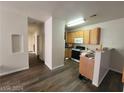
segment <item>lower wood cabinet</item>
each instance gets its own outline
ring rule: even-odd
[[[94,59],[90,59],[84,56],[85,57],[81,56],[80,58],[79,69],[79,73],[83,76],[84,76],[89,79],[92,80],[93,78],[94,64]]]
[[[65,58],[71,58],[72,49],[70,48],[65,48]]]
[[[123,67],[122,79],[122,83],[124,83],[124,69]]]

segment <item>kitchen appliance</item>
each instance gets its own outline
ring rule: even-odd
[[[73,47],[72,52],[71,59],[77,62],[79,62],[80,56],[80,52],[81,54],[80,49],[74,49]]]
[[[72,50],[71,59],[77,62],[79,62],[80,58],[81,51],[86,49],[85,48],[84,46],[76,46],[76,48],[72,48]]]
[[[83,43],[83,38],[74,38],[74,43]]]

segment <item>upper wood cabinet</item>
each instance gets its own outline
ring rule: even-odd
[[[85,44],[90,44],[94,45],[92,44],[97,45],[95,44],[100,44],[100,37],[101,29],[99,28],[93,28],[95,29],[87,30],[81,31],[83,30],[71,32],[67,32],[67,37],[66,42],[69,43],[74,43],[74,38],[83,38],[84,45]]]
[[[67,43],[74,43],[74,38],[83,38],[83,31],[75,31],[73,32],[67,32],[67,40],[66,38]]]
[[[83,36],[84,44],[89,44],[90,42],[90,30],[86,30],[84,31],[83,32]]]
[[[83,31],[78,31],[78,34],[79,38],[83,38]]]
[[[99,44],[100,42],[100,32],[101,32],[100,28],[94,28],[96,29],[91,29],[90,32],[90,44]]]

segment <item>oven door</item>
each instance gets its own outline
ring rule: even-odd
[[[72,52],[71,59],[77,62],[79,62],[80,58],[80,52],[81,54],[80,49],[72,49]]]

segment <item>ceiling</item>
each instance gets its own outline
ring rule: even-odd
[[[122,1],[16,1],[10,2],[6,1],[4,2],[0,2],[0,6],[3,6],[8,7],[14,9],[14,10],[24,14],[35,19],[45,22],[43,21],[47,20],[50,16],[54,16],[56,18],[64,20],[67,22],[74,19],[81,17],[87,18],[88,17],[94,14],[97,14],[97,16],[88,20],[84,25],[94,24],[95,23],[102,22],[106,21],[120,18],[124,17],[124,2]]]
[[[43,23],[43,22],[36,19],[35,19],[28,17],[28,24],[31,25],[42,25]]]

